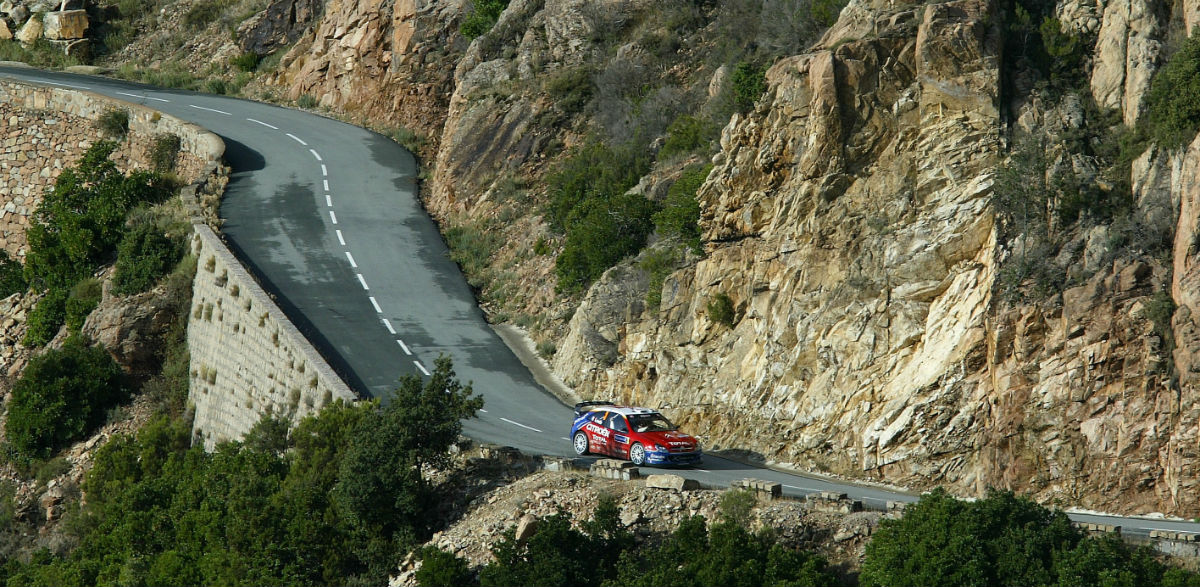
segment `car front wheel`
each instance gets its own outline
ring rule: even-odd
[[[573,446],[576,453],[581,456],[589,454],[589,442],[587,436],[584,432],[580,431],[575,434],[573,440]]]
[[[645,464],[645,452],[644,447],[639,443],[635,443],[630,450],[630,460],[636,465],[640,466]]]

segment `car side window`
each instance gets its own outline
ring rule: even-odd
[[[616,413],[611,413],[607,422],[608,427],[618,432],[628,432],[628,428],[624,417],[620,414]]]

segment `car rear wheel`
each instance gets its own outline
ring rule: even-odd
[[[636,465],[640,466],[645,464],[645,450],[641,443],[635,443],[630,449],[630,460]]]
[[[581,456],[589,454],[589,442],[586,433],[580,431],[575,434],[573,440],[573,446],[576,453]]]

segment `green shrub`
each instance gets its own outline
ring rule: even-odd
[[[126,136],[129,130],[129,114],[127,110],[114,108],[106,111],[100,115],[95,124],[96,128],[109,138],[119,140],[123,140]]]
[[[760,65],[748,62],[741,62],[736,66],[731,79],[735,108],[740,112],[748,112],[753,108],[755,103],[767,90],[765,74],[766,68]]]
[[[318,105],[318,101],[311,95],[306,93],[299,96],[296,101],[297,106],[302,109],[310,109],[314,108]]]
[[[68,293],[65,289],[54,288],[49,290],[29,314],[26,333],[23,340],[23,344],[28,347],[41,347],[51,341],[65,322]]]
[[[580,112],[592,98],[595,89],[590,69],[583,67],[561,69],[549,77],[545,83],[545,92],[554,102],[557,108],[563,112],[569,114]]]
[[[155,136],[149,155],[152,169],[157,173],[164,174],[174,172],[178,156],[181,149],[181,138],[177,135],[169,133],[160,133]]]
[[[556,260],[557,287],[559,291],[569,293],[580,291],[623,258],[638,253],[644,246],[653,226],[652,217],[658,207],[643,196],[635,194],[622,194],[609,199],[591,198],[572,212],[572,220],[568,228],[563,250]]]
[[[190,29],[198,29],[203,28],[220,17],[222,13],[224,3],[219,0],[201,0],[192,4],[184,16],[184,22]]]
[[[699,224],[700,208],[696,193],[707,177],[712,168],[712,165],[694,165],[687,168],[669,189],[661,211],[655,214],[653,218],[658,234],[665,238],[676,238],[698,254],[702,253]]]
[[[97,307],[102,297],[102,284],[97,278],[86,278],[81,280],[70,290],[65,306],[65,322],[69,331],[76,334],[80,331],[88,315]]]
[[[718,292],[706,303],[706,308],[709,319],[714,322],[732,328],[735,322],[736,316],[735,308],[730,297],[725,292]]]
[[[497,22],[501,13],[507,6],[510,0],[470,0],[472,9],[460,25],[460,33],[469,40],[473,40],[489,31]]]
[[[251,72],[255,71],[263,57],[255,52],[245,52],[230,59],[230,64],[234,67],[243,72]]]
[[[490,259],[504,244],[500,230],[486,222],[475,224],[450,226],[445,230],[444,234],[451,258],[458,264],[471,285],[477,288],[485,287],[487,281],[486,275]]]
[[[421,587],[453,587],[466,586],[478,584],[466,561],[462,558],[433,546],[427,546],[417,551],[417,556],[422,563],[420,568],[416,572],[414,577]]]
[[[1187,39],[1183,45],[1155,75],[1145,101],[1149,134],[1162,146],[1169,149],[1181,147],[1193,140],[1200,129],[1200,34]]]
[[[540,256],[548,254],[551,250],[549,241],[543,236],[539,236],[535,242],[533,248],[534,254]]]
[[[209,93],[213,94],[222,95],[228,93],[228,85],[223,79],[217,78],[214,78],[204,81],[204,90]]]
[[[1132,550],[1112,535],[1099,539],[1085,537],[1061,511],[1051,511],[1010,492],[989,491],[987,498],[971,502],[957,500],[939,488],[907,507],[902,518],[883,519],[867,547],[860,577],[862,586],[889,585],[967,586],[978,585],[1100,585],[1104,584],[1161,585],[1166,567],[1155,560],[1148,550]]]
[[[572,213],[585,201],[591,199],[607,199],[624,193],[631,188],[649,171],[652,160],[648,152],[634,143],[611,147],[598,141],[592,140],[574,151],[548,178],[551,201],[546,214],[553,229],[564,233],[568,227]]]
[[[646,296],[647,306],[652,309],[660,308],[662,297],[662,288],[665,280],[680,264],[682,260],[682,248],[677,246],[666,246],[655,248],[645,253],[637,265],[648,274],[648,288]]]
[[[667,130],[667,135],[658,155],[661,159],[677,154],[685,154],[709,149],[717,138],[720,130],[714,121],[709,118],[701,116],[681,115],[673,121]]]
[[[813,17],[822,27],[830,27],[836,23],[841,12],[848,2],[848,0],[812,0],[810,10]]]
[[[114,292],[119,295],[128,295],[147,291],[180,260],[183,254],[183,248],[180,242],[165,235],[156,227],[150,224],[142,224],[134,227],[125,234],[117,248],[117,257],[114,280]]]
[[[92,274],[99,267],[109,262],[123,233],[125,217],[128,211],[141,204],[156,203],[166,198],[170,191],[161,176],[151,173],[137,172],[127,175],[121,173],[108,157],[115,148],[115,143],[100,141],[87,150],[76,166],[64,169],[57,179],[54,187],[43,199],[28,230],[29,251],[26,258],[25,276],[32,285],[41,288],[65,288]]]
[[[25,292],[28,284],[25,280],[23,273],[24,269],[19,262],[11,258],[5,250],[0,249],[0,298],[7,297],[15,293]]]
[[[6,423],[7,438],[19,452],[38,458],[43,458],[77,440],[101,423],[108,408],[126,399],[128,395],[120,368],[102,347],[89,347],[77,338],[72,338],[59,350],[51,350],[32,358],[13,388]]]

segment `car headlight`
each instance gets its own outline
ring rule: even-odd
[[[651,446],[651,450],[654,451],[660,451],[664,450],[664,448],[656,443],[652,443]]]

